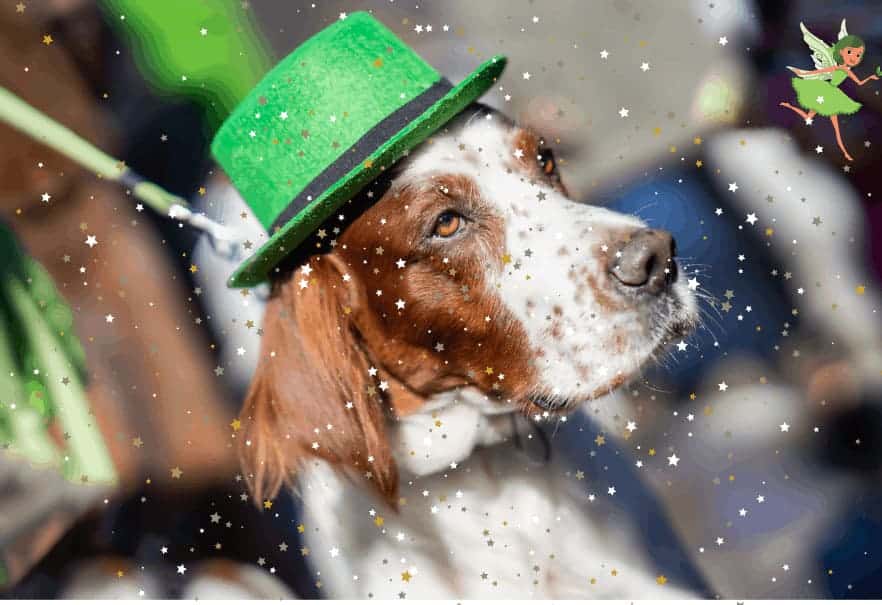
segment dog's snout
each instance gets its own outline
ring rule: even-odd
[[[674,260],[675,252],[675,242],[673,236],[667,231],[652,229],[641,229],[632,234],[629,241],[611,259],[610,273],[624,286],[657,295],[677,279],[677,266]]]

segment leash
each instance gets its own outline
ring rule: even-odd
[[[214,251],[219,255],[229,260],[236,261],[242,258],[241,241],[231,229],[192,209],[185,199],[168,192],[154,183],[148,181],[129,168],[121,161],[110,156],[66,127],[27,103],[5,88],[0,87],[0,120],[28,136],[52,149],[102,178],[119,183],[128,189],[139,200],[158,213],[185,224],[206,234]]]

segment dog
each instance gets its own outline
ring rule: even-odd
[[[323,253],[306,254],[276,275],[264,318],[260,360],[244,404],[240,454],[252,494],[261,507],[269,507],[280,488],[295,485],[303,500],[303,551],[319,589],[332,598],[684,598],[697,596],[666,581],[648,565],[627,529],[592,518],[587,501],[561,466],[528,454],[543,434],[536,421],[560,420],[586,402],[600,398],[630,380],[672,340],[689,332],[699,321],[695,297],[679,274],[672,235],[646,227],[639,219],[569,200],[554,158],[542,139],[484,106],[463,113],[388,170],[387,185],[362,191],[367,206],[353,217],[345,204],[315,238]]]

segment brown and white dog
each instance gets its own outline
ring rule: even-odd
[[[310,256],[276,279],[264,319],[261,357],[242,415],[247,425],[240,451],[257,502],[270,498],[295,478],[304,502],[305,553],[317,583],[329,597],[344,598],[616,597],[676,597],[690,594],[658,583],[625,528],[595,520],[561,467],[534,464],[516,445],[537,436],[525,418],[559,417],[625,383],[673,337],[687,332],[698,318],[694,298],[678,275],[671,234],[646,228],[640,220],[569,200],[542,139],[480,106],[466,112],[396,165],[388,190],[363,194],[379,198],[344,228],[321,230],[317,241],[331,250]],[[346,221],[346,205],[335,219]]]

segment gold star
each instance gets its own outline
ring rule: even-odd
[[[116,574],[118,578],[122,578],[124,575],[124,574],[123,570],[117,570]]]
[[[47,45],[47,46],[51,45],[54,41],[51,35],[47,34],[43,36],[42,40],[43,44]]]
[[[409,582],[412,577],[412,575],[407,570],[403,572],[402,571],[401,577],[404,582]]]
[[[862,295],[865,294],[866,286],[862,284],[856,287],[855,290],[858,295]]]
[[[502,257],[502,261],[504,264],[508,264],[511,263],[511,255],[509,254],[504,254]]]
[[[26,5],[20,2],[16,5],[16,12],[19,13],[24,13],[26,6]]]
[[[381,516],[377,516],[374,521],[375,525],[379,527],[383,526],[384,522],[384,518]]]
[[[611,575],[613,576],[617,576],[618,574],[618,573],[617,569],[613,568],[611,571]]]
[[[699,168],[703,166],[703,162],[700,160],[696,160],[695,165]]]
[[[302,533],[301,534],[305,532],[305,527],[303,524],[299,524],[301,525],[298,525],[296,529],[297,529],[298,533]]]
[[[264,509],[268,510],[272,508],[273,504],[274,503],[270,500],[268,499],[263,502]]]
[[[648,453],[650,457],[651,456],[655,456],[656,455],[656,451],[654,448],[650,448]]]
[[[308,556],[310,552],[309,548],[307,547],[301,547],[300,552],[302,556]]]
[[[197,265],[195,264],[191,264],[189,268],[189,270],[190,272],[195,274],[199,270]]]
[[[488,367],[485,368],[484,372],[489,375],[492,375],[494,372],[493,368],[488,366]]]
[[[241,422],[237,417],[235,420],[234,418],[230,424],[231,428],[235,431],[238,431],[241,427]]]
[[[176,467],[170,469],[171,476],[173,479],[177,479],[181,478],[183,472],[180,468],[176,466]]]
[[[690,400],[695,400],[697,397],[696,393],[693,392],[692,394],[691,392],[689,396]]]
[[[660,575],[656,578],[656,582],[660,585],[664,585],[667,581],[667,579],[664,575]]]
[[[596,445],[601,446],[605,444],[605,436],[603,435],[599,435],[595,438],[594,443],[595,441]]]
[[[367,168],[372,168],[374,163],[373,160],[369,159],[364,162],[364,167]]]
[[[695,137],[693,140],[693,144],[697,145],[701,145],[702,143],[702,141],[701,137]]]
[[[143,444],[143,440],[138,436],[132,440],[132,445],[137,448],[141,448]]]
[[[771,237],[774,233],[774,229],[770,227],[768,228],[766,228],[765,232],[766,236]]]
[[[198,192],[201,195],[205,195],[206,191],[206,189],[203,185],[202,187],[199,187]]]

